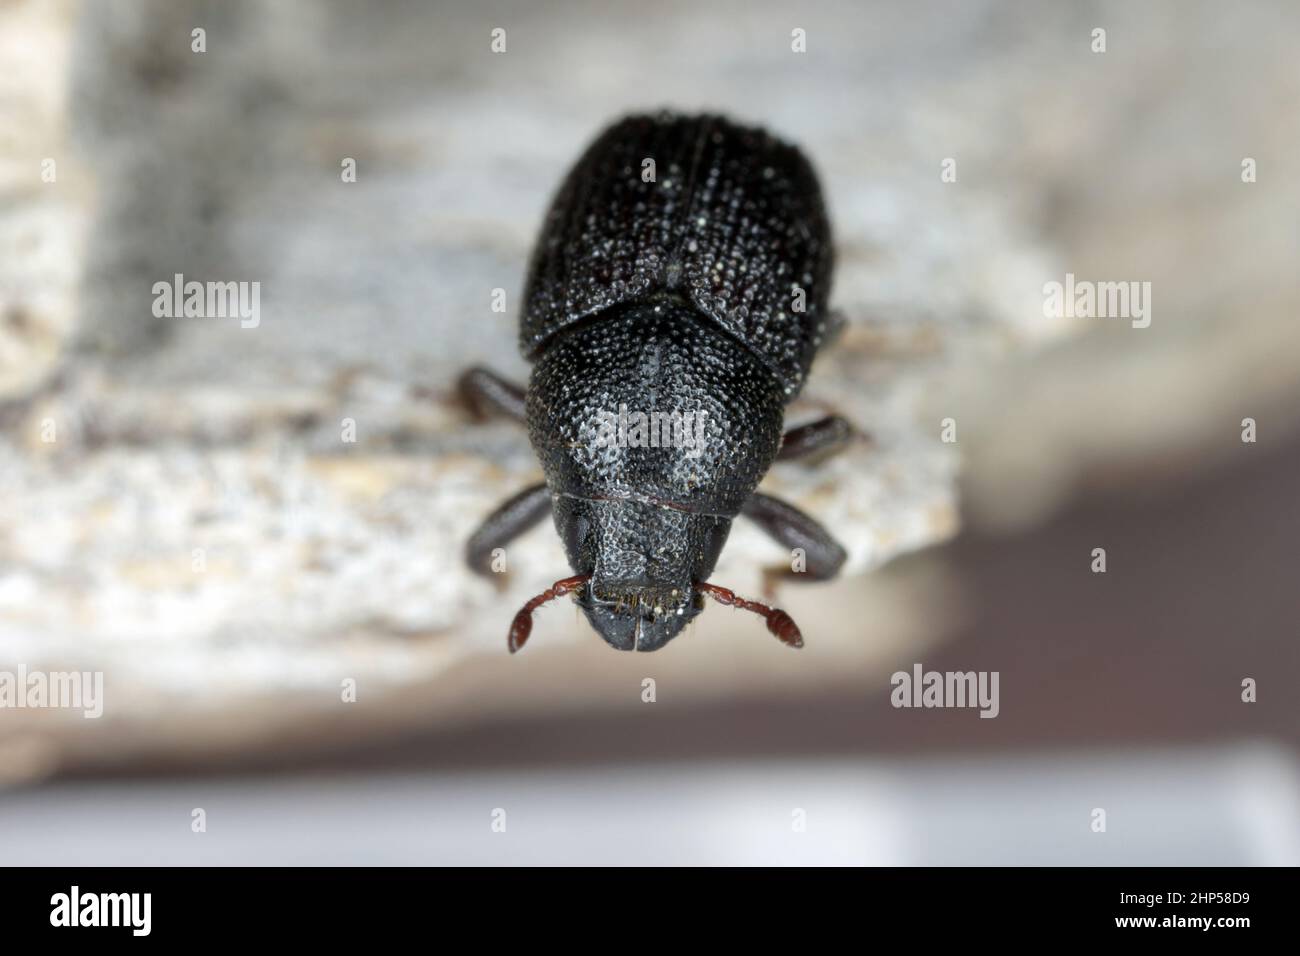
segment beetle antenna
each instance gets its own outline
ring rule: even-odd
[[[711,596],[715,600],[724,605],[732,606],[758,614],[766,620],[768,630],[786,645],[795,648],[800,648],[804,645],[801,632],[789,614],[783,610],[739,597],[729,589],[702,582],[695,582],[696,589]]]
[[[532,615],[535,610],[551,600],[579,589],[590,580],[591,574],[583,574],[559,580],[549,588],[527,602],[515,615],[508,636],[508,649],[512,654],[518,651],[528,640],[532,629]]]

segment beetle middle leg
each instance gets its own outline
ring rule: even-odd
[[[824,526],[808,515],[784,501],[756,491],[746,502],[741,512],[760,526],[759,527],[785,548],[803,550],[806,563],[804,572],[797,572],[785,565],[766,568],[763,575],[765,593],[770,594],[778,581],[792,579],[823,581],[836,577],[847,558],[847,553]]]
[[[805,457],[823,452],[837,451],[845,446],[854,435],[854,430],[847,420],[837,415],[832,415],[785,431],[777,459],[783,461]]]
[[[477,416],[486,417],[492,414],[503,416],[521,423],[526,422],[525,397],[524,389],[484,367],[476,366],[465,370],[457,382],[457,393]]]
[[[476,574],[491,577],[493,552],[503,547],[538,524],[550,513],[552,502],[549,488],[543,483],[525,489],[504,502],[488,516],[468,540],[465,551],[466,563]]]

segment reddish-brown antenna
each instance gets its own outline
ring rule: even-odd
[[[798,627],[787,612],[761,603],[747,600],[739,597],[731,590],[704,582],[695,582],[696,589],[709,595],[722,604],[753,612],[765,618],[768,630],[786,645],[800,649],[803,645],[802,635]]]
[[[508,636],[508,649],[512,654],[518,651],[528,640],[532,629],[532,614],[540,606],[554,599],[580,589],[590,578],[591,574],[582,574],[557,581],[549,588],[526,603],[514,617]]]

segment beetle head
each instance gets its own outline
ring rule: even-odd
[[[689,589],[683,594],[677,590],[616,584],[607,590],[598,590],[592,583],[579,595],[578,602],[592,626],[612,647],[622,650],[651,651],[659,649],[680,633],[703,608],[703,596]]]
[[[730,590],[707,582],[730,529],[731,518],[685,511],[671,505],[624,498],[585,498],[563,495],[554,498],[554,517],[576,574],[560,580],[525,604],[512,621],[508,644],[511,653],[519,650],[531,635],[533,611],[561,595],[574,594],[591,624],[611,646],[621,650],[654,651],[668,643],[703,609],[705,593],[722,604],[754,613],[766,619],[768,630],[789,647],[802,647],[800,630],[785,611],[737,596]]]
[[[669,505],[626,499],[595,499],[558,496],[555,505],[555,521],[574,571],[591,579],[578,593],[578,603],[592,625],[612,647],[624,650],[650,651],[659,649],[679,633],[703,609],[703,599],[692,582],[708,579],[732,524],[728,518],[685,511]]]

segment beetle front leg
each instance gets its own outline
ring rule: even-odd
[[[506,501],[487,517],[467,542],[465,553],[466,563],[475,573],[485,576],[492,576],[493,551],[506,545],[541,522],[550,511],[552,504],[551,494],[546,484],[540,484],[525,489]]]
[[[792,550],[798,548],[804,552],[805,569],[801,572],[784,565],[764,569],[764,592],[769,595],[778,581],[799,578],[816,581],[829,580],[837,575],[847,558],[847,553],[824,526],[792,505],[771,496],[756,492],[743,505],[742,512],[781,545]]]
[[[777,460],[790,460],[824,452],[837,451],[847,444],[854,435],[854,430],[847,420],[837,415],[832,415],[786,431],[782,439],[782,444],[777,456]]]
[[[457,390],[462,399],[477,416],[486,417],[493,414],[510,418],[521,423],[526,422],[525,399],[525,389],[503,378],[487,368],[476,366],[465,370],[458,380]]]

